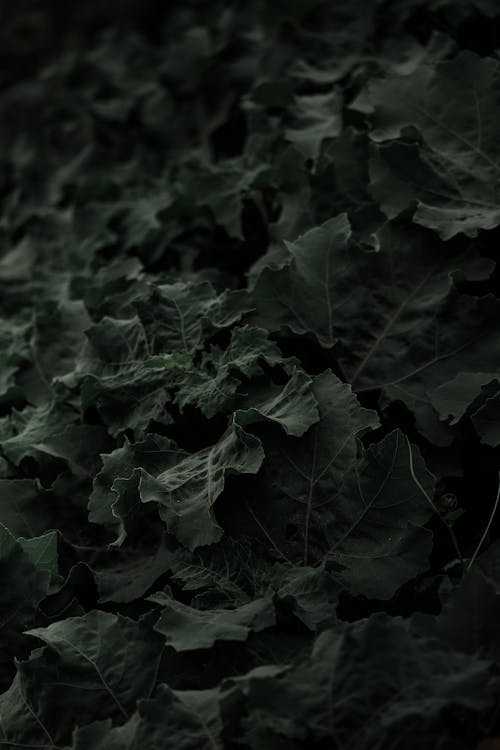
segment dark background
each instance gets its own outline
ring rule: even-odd
[[[133,27],[151,39],[152,43],[159,41],[164,21],[172,4],[158,0],[87,0],[70,1],[64,0],[20,0],[12,4],[0,3],[0,84],[4,86],[16,80],[34,75],[47,63],[64,51],[75,51],[92,45],[102,30],[111,26],[118,28]]]

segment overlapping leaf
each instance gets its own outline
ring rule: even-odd
[[[24,640],[23,631],[33,623],[37,607],[48,591],[50,574],[31,544],[25,549],[4,526],[0,526],[0,566],[3,584],[1,602],[0,635],[1,646],[0,675],[0,683],[5,688],[11,679],[14,666],[14,655],[20,652]]]
[[[0,430],[0,647],[0,747],[48,750],[120,750],[335,747],[356,750],[441,748],[467,750],[498,733],[498,505],[499,289],[495,262],[499,221],[497,9],[493,0],[389,0],[385,2],[298,0],[292,3],[138,3],[89,3],[59,16],[48,2],[35,10],[7,6],[2,18],[0,89]]]
[[[248,380],[263,375],[262,362],[271,367],[281,367],[288,373],[298,361],[292,358],[284,358],[277,344],[269,339],[266,331],[249,326],[238,326],[232,330],[230,345],[224,350],[217,347],[211,347],[210,352],[204,353],[198,367],[189,369],[177,392],[176,401],[182,407],[191,404],[196,405],[209,419],[219,412],[233,406],[238,400],[237,395],[239,390],[244,392],[245,387],[241,383],[242,379]]]
[[[174,534],[180,542],[191,549],[216,542],[221,538],[223,532],[216,519],[213,508],[214,504],[224,488],[227,474],[232,472],[254,474],[259,470],[264,456],[260,441],[235,424],[231,426],[216,444],[208,448],[183,458],[170,468],[154,476],[142,468],[139,489],[141,498],[143,503],[158,502],[160,516],[165,521],[168,531]]]
[[[475,237],[480,229],[491,229],[500,223],[498,206],[500,165],[495,123],[500,111],[497,92],[500,72],[497,61],[491,58],[482,58],[469,52],[463,52],[453,60],[434,65],[423,65],[407,76],[395,76],[370,85],[370,98],[374,111],[371,137],[381,145],[376,149],[372,169],[372,189],[386,214],[392,218],[405,208],[416,205],[414,221],[437,231],[444,240],[460,232]],[[423,141],[422,147],[395,141],[408,128],[414,128]]]
[[[345,216],[339,216],[312,230],[290,245],[291,259],[285,267],[277,270],[265,269],[256,284],[255,295],[259,321],[276,330],[285,324],[298,333],[311,330],[323,346],[342,345],[339,358],[348,379],[356,390],[382,390],[388,398],[403,401],[416,414],[420,427],[438,441],[447,439],[440,435],[428,403],[430,393],[460,371],[471,373],[495,370],[498,365],[495,323],[499,309],[497,300],[492,296],[478,298],[458,293],[454,287],[452,272],[458,269],[470,279],[480,279],[490,272],[491,264],[469,254],[458,258],[445,254],[437,257],[432,242],[426,235],[413,232],[412,236],[397,227],[384,227],[377,233],[380,249],[376,252],[369,252],[348,243],[348,224]],[[304,274],[298,259],[304,257]]]
[[[299,530],[291,546],[291,554],[298,554],[301,546],[304,564],[310,560],[333,559],[345,568],[341,575],[353,588],[373,597],[390,597],[399,586],[426,568],[431,548],[431,534],[422,527],[433,513],[434,478],[427,471],[418,451],[401,432],[396,431],[361,452],[357,440],[365,432],[378,426],[374,413],[361,408],[351,389],[326,372],[314,381],[314,391],[319,405],[320,419],[301,440],[265,445],[272,495]]]
[[[173,691],[166,685],[161,685],[155,698],[140,702],[138,712],[132,716],[130,720],[121,726],[113,728],[110,721],[95,722],[91,725],[75,729],[71,750],[152,750],[163,743],[167,736],[182,750],[213,750],[222,746],[222,732],[223,726],[219,704],[220,700],[219,691],[215,689],[202,691]]]
[[[382,746],[397,742],[404,735],[406,745],[416,749],[429,733],[445,743],[447,734],[441,723],[442,710],[452,705],[474,708],[487,706],[490,700],[488,685],[489,662],[450,651],[435,641],[412,637],[406,624],[398,619],[390,621],[380,615],[338,631],[325,630],[316,640],[310,657],[281,674],[250,674],[235,681],[235,689],[242,692],[246,699],[247,713],[243,724],[245,741],[253,748],[286,742],[355,741],[357,747]],[[302,705],[300,713],[294,708]]]
[[[98,719],[112,717],[123,722],[132,714],[138,699],[149,697],[155,685],[157,670],[163,646],[161,637],[151,633],[145,638],[144,628],[126,618],[108,613],[95,611],[81,617],[66,619],[28,632],[45,643],[44,648],[35,650],[30,659],[18,664],[18,679],[11,689],[20,693],[18,710],[27,712],[31,721],[19,720],[11,710],[4,713],[4,735],[13,743],[28,744],[33,735],[34,723],[41,745],[51,736],[54,743],[61,743],[68,740],[72,727]],[[63,711],[64,723],[58,720]],[[8,694],[4,694],[3,699],[8,700]]]

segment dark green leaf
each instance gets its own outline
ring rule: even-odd
[[[165,521],[168,531],[176,536],[179,541],[192,550],[199,546],[216,542],[221,538],[223,531],[215,518],[213,507],[217,499],[224,489],[227,473],[233,472],[254,474],[259,470],[264,456],[260,441],[235,424],[222,437],[216,444],[197,453],[181,458],[175,465],[155,476],[142,469],[139,488],[142,502],[158,502],[160,516]]]

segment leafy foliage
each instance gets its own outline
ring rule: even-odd
[[[97,4],[92,0],[56,21],[51,2],[19,18],[41,25],[37,55],[2,38],[0,95],[0,446],[0,748],[52,750],[235,750],[369,750],[470,750],[500,734],[499,610],[500,290],[496,259],[500,233],[499,50],[500,10],[492,0],[445,0],[217,2]],[[7,30],[21,10],[5,10]]]
[[[385,79],[370,86],[370,98],[374,116],[371,136],[376,142],[389,143],[375,151],[373,170],[373,191],[388,216],[392,218],[409,205],[417,203],[414,221],[439,232],[443,239],[448,239],[460,231],[474,237],[480,229],[490,229],[498,225],[498,155],[494,123],[498,114],[497,88],[498,66],[494,59],[483,59],[469,52],[463,52],[451,61],[444,61],[434,66],[423,64],[409,75]],[[411,144],[397,141],[403,130],[411,127],[417,131],[423,142],[418,150]],[[387,194],[393,168],[393,182],[390,188],[394,193],[395,184],[401,184],[401,192],[393,202]],[[411,164],[411,179],[407,179],[400,173],[403,160]]]

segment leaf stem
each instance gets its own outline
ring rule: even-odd
[[[467,572],[469,572],[476,559],[483,544],[487,536],[497,511],[500,499],[500,472],[499,475],[499,480],[497,492],[496,497],[491,514],[488,521],[481,538],[471,559],[467,567]]]
[[[416,476],[413,464],[413,455],[410,441],[406,435],[407,445],[408,443],[409,463],[410,473],[414,482],[436,514],[448,531],[459,560],[463,571],[464,565],[464,560],[455,534],[452,527],[448,524],[439,511],[439,510],[430,496]]]

